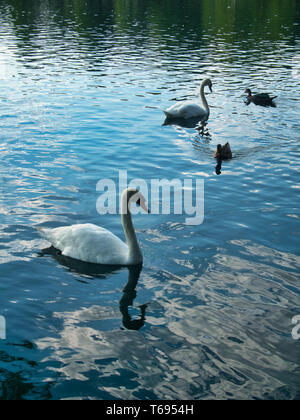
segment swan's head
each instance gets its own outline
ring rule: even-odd
[[[150,211],[147,206],[146,204],[146,200],[142,193],[136,188],[128,188],[123,192],[122,197],[122,202],[126,201],[128,211],[130,208],[131,204],[135,203],[139,206],[144,209],[146,213],[150,213]]]
[[[209,79],[205,79],[203,82],[203,87],[208,86],[211,92],[212,92],[212,81]]]
[[[250,96],[252,95],[251,90],[248,88],[243,92],[246,93]]]

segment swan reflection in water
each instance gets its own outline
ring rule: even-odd
[[[137,295],[136,288],[142,269],[142,265],[137,266],[129,267],[129,277],[128,282],[123,291],[123,295],[119,303],[119,307],[123,317],[122,321],[125,328],[131,330],[139,330],[143,326],[145,322],[146,310],[148,304],[144,304],[139,307],[141,315],[139,319],[133,319],[129,313],[129,306],[133,306],[133,302]]]
[[[138,330],[145,325],[147,303],[139,306],[140,312],[140,319],[132,319],[132,318],[129,312],[129,307],[132,306],[137,294],[136,289],[142,269],[142,264],[133,266],[128,266],[128,281],[123,291],[123,294],[119,303],[119,308],[122,315],[122,322],[125,329],[132,330]],[[70,272],[74,272],[82,276],[105,279],[110,275],[114,274],[120,271],[123,268],[119,266],[93,264],[87,263],[68,257],[62,255],[60,251],[51,246],[51,247],[42,250],[38,255],[43,258],[46,255],[50,255],[63,266],[67,268]],[[83,277],[80,281],[84,283]]]
[[[200,136],[210,138],[211,136],[207,127],[207,122],[206,120],[202,120],[197,117],[195,118],[186,119],[180,118],[172,119],[166,118],[163,124],[163,126],[171,125],[178,126],[184,128],[192,128],[196,130],[199,134]]]

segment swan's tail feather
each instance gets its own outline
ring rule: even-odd
[[[163,124],[163,126],[169,125],[174,119],[174,117],[166,111],[164,110],[161,111],[165,114],[165,120]]]
[[[276,96],[270,98],[271,100],[271,101],[275,99],[276,98],[278,97]]]
[[[46,239],[47,239],[47,232],[46,234],[47,229],[39,227],[36,227],[36,228],[41,236]]]

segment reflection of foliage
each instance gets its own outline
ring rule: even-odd
[[[203,8],[203,22],[211,22],[211,28],[214,28],[216,34],[222,30],[222,34],[245,37],[251,32],[251,37],[265,39],[274,40],[279,39],[283,29],[282,26],[284,24],[293,28],[293,22],[297,20],[297,15],[299,19],[300,6],[298,0],[291,0],[284,2],[276,0],[251,0],[251,2],[244,0],[240,1],[234,0],[226,0],[222,1],[216,0],[202,2]],[[299,29],[294,28],[295,31]]]
[[[142,30],[153,33],[157,36],[161,31],[170,30],[178,36],[186,39],[192,33],[200,38],[204,34],[229,36],[228,42],[236,36],[245,37],[250,31],[253,38],[259,38],[275,40],[280,38],[281,34],[289,28],[296,35],[299,31],[299,25],[292,25],[299,19],[300,7],[298,0],[287,0],[283,2],[278,0],[223,0],[165,0],[159,2],[153,0],[50,0],[43,2],[36,0],[3,0],[0,9],[0,13],[8,15],[18,30],[26,31],[30,35],[30,27],[38,26],[41,18],[54,20],[58,25],[71,26],[81,30],[107,24],[119,32],[128,31],[132,32]]]
[[[10,401],[15,400],[13,401],[28,399],[49,399],[50,395],[47,389],[49,385],[43,387],[37,388],[31,383],[25,381],[22,377],[20,373],[7,372],[0,370],[0,376],[1,380],[0,389],[0,400]]]
[[[51,46],[56,55],[61,53],[65,59],[67,50],[72,52],[72,59],[76,60],[80,59],[82,64],[90,69],[102,68],[105,58],[114,56],[117,51],[128,51],[128,46],[139,56],[155,56],[161,61],[165,56],[170,63],[177,59],[176,52],[180,49],[197,56],[199,63],[210,53],[214,61],[235,62],[234,50],[241,54],[251,51],[246,60],[256,62],[262,60],[264,48],[257,49],[257,44],[267,42],[266,48],[281,55],[281,43],[277,42],[284,38],[294,45],[300,33],[300,25],[296,24],[300,15],[300,2],[296,0],[281,1],[277,0],[230,0],[154,0],[48,0],[44,2],[37,0],[3,0],[0,4],[0,20],[9,25],[17,40],[18,51],[13,52],[21,55],[23,59],[28,56],[39,55],[43,48],[49,50]],[[186,71],[189,71],[189,63],[185,60]],[[64,62],[69,63],[70,54]]]
[[[39,399],[45,400],[51,398],[50,391],[50,383],[45,384],[37,383],[33,383],[25,378],[33,376],[30,370],[36,368],[37,362],[29,361],[22,357],[16,357],[9,355],[3,351],[0,351],[0,361],[5,363],[6,369],[0,368],[0,400],[25,400],[32,399],[36,400]],[[32,349],[32,344],[28,342],[25,342],[21,344],[14,344],[14,346]]]

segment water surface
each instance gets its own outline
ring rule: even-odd
[[[213,1],[209,0],[121,1],[27,1],[3,0],[0,7],[0,178],[0,315],[5,317],[7,325],[6,340],[0,340],[0,399],[7,399],[229,399],[299,399],[299,342],[292,338],[292,318],[299,313],[299,152],[300,8],[297,0]],[[145,259],[142,271],[93,266],[69,260],[46,248],[50,245],[39,237],[35,226],[54,227],[79,223],[98,223],[124,238],[118,215],[99,216],[96,210],[98,180],[108,178],[118,182],[119,170],[127,170],[129,179],[203,179],[205,187],[205,220],[200,226],[186,226],[186,215],[137,215],[135,224]],[[162,110],[178,99],[197,99],[200,82],[207,76],[213,81],[213,93],[208,95],[211,112],[204,137],[193,127],[165,125]],[[244,88],[277,94],[276,107],[266,108],[244,104]],[[231,143],[233,159],[222,164],[221,174],[217,175],[213,155],[216,144]]]

